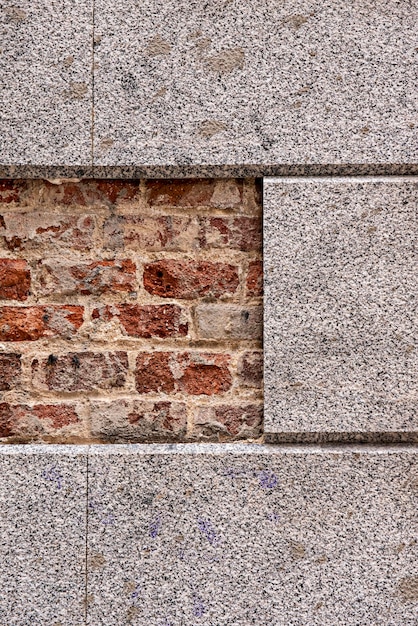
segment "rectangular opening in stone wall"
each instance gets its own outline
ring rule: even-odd
[[[257,440],[262,434],[262,220],[261,181],[253,179],[113,180],[24,180],[0,180],[0,437],[3,442],[43,441],[60,443]]]

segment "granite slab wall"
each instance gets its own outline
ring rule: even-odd
[[[418,381],[417,323],[418,263],[417,249],[418,217],[418,179],[413,177],[398,178],[321,178],[268,179],[264,181],[264,261],[265,283],[264,340],[265,354],[265,433],[270,440],[301,439],[357,438],[378,441],[387,438],[416,441],[418,437],[418,418],[416,392]]]
[[[0,624],[7,626],[82,626],[85,622],[86,538],[87,456],[87,448],[66,446],[1,446],[0,454]]]
[[[172,445],[90,446],[1,446],[0,451],[1,572],[0,623],[21,626],[141,625],[160,626],[207,625],[312,626],[369,624],[375,615],[380,625],[414,626],[418,609],[417,498],[418,459],[416,448],[328,447],[190,444]]]
[[[10,177],[18,177],[19,167],[28,168],[28,176],[51,166],[67,166],[68,170],[80,164],[91,165],[92,133],[92,65],[93,5],[80,0],[59,0],[47,3],[40,0],[23,0],[16,3],[5,0],[0,9],[0,177],[9,172]]]
[[[7,3],[1,12],[3,81],[1,129],[0,176],[65,176],[162,177],[337,173],[401,173],[417,171],[416,47],[418,7],[416,1],[376,3],[366,0],[323,2],[308,0],[277,3],[270,0],[221,0],[189,2],[182,0],[151,0],[131,1],[97,0],[84,3],[62,0],[47,8],[41,3],[24,1],[15,6]]]
[[[354,625],[373,623],[408,626],[415,624],[418,606],[417,497],[417,451],[401,450],[290,448],[236,445],[204,445],[196,446],[146,446],[92,447],[89,460],[89,524],[88,623],[97,626],[131,624],[156,626],[207,625],[227,626]]]

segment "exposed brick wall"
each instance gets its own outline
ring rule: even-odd
[[[261,340],[262,325],[261,198],[256,180],[108,181],[55,182],[23,181],[0,181],[0,437],[3,442],[42,440],[58,442],[191,441],[217,441],[258,438],[262,431],[262,363]]]

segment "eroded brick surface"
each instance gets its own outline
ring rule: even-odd
[[[30,292],[31,278],[29,266],[24,259],[0,259],[0,299],[23,301],[27,299]]]
[[[43,296],[48,296],[53,294],[72,295],[101,295],[105,293],[115,294],[135,292],[138,288],[136,277],[136,266],[129,258],[119,260],[106,260],[96,261],[87,264],[81,263],[74,265],[69,265],[53,260],[40,262],[36,270],[36,276],[38,283],[38,293]]]
[[[32,362],[32,373],[33,383],[45,389],[64,392],[83,391],[90,391],[98,389],[116,389],[124,387],[128,368],[128,360],[126,352],[119,351],[102,353],[84,352],[56,355],[52,354],[41,360],[35,358]]]
[[[79,426],[80,421],[80,417],[75,406],[71,404],[37,404],[32,406],[24,405],[18,405],[6,403],[0,403],[0,438],[6,438],[10,437],[23,438],[29,437],[34,438],[45,435],[57,436],[59,431],[66,431],[66,435],[73,435],[79,430],[73,426]]]
[[[130,401],[126,400],[115,402],[98,402],[93,404],[92,417],[92,436],[107,441],[133,441],[137,442],[168,441],[180,441],[185,439],[187,423],[187,408],[185,403],[162,400],[157,401],[137,400]]]
[[[21,376],[21,355],[14,353],[0,353],[0,391],[6,391],[19,387]]]
[[[210,395],[219,394],[231,388],[232,378],[229,368],[230,356],[223,354],[199,353],[182,353],[156,352],[154,353],[140,353],[137,358],[135,375],[137,392],[142,393],[160,393],[169,394],[179,392],[183,392],[190,395]]]
[[[246,283],[247,291],[247,295],[250,297],[261,297],[263,294],[263,269],[261,261],[255,261],[250,263],[248,271],[247,279]]]
[[[203,297],[217,298],[235,293],[239,285],[238,268],[232,265],[223,263],[184,261],[179,261],[171,259],[164,259],[144,266],[144,287],[151,294],[167,298],[193,299]]]
[[[255,438],[259,437],[262,433],[262,424],[263,412],[261,404],[232,405],[225,404],[219,405],[200,407],[196,410],[194,421],[195,434],[198,438],[212,440],[216,437],[220,440]]]
[[[82,306],[63,305],[48,305],[46,306],[38,306],[18,307],[8,306],[0,307],[0,341],[12,342],[21,341],[35,341],[44,337],[70,337],[75,334],[83,322],[83,312],[84,310]]]

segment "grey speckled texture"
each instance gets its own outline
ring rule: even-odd
[[[417,312],[418,274],[417,236],[418,230],[418,178],[411,178],[325,179],[266,179],[264,186],[265,317],[265,430],[267,435],[292,433],[317,435],[353,433],[381,436],[397,433],[415,435],[418,431],[417,395],[418,375]]]
[[[190,1],[180,0],[152,0],[117,2],[113,0],[95,0],[95,166],[147,166],[172,175],[173,167],[189,169],[213,166],[262,166],[325,164],[409,164],[418,162],[416,90],[417,1],[377,3],[371,0],[321,2],[317,0],[286,2],[234,0]]]
[[[86,532],[87,448],[67,446],[0,446],[0,625],[7,626],[81,626],[85,623],[85,554]]]
[[[9,175],[13,176],[13,166],[23,166],[23,175],[30,175],[31,169],[38,175],[38,169],[47,166],[66,166],[70,168],[80,164],[91,165],[92,71],[93,3],[80,0],[57,0],[53,2],[38,0],[21,0],[17,2],[6,0],[0,6],[0,163]]]
[[[417,618],[418,601],[417,500],[418,458],[416,449],[375,449],[371,448],[333,449],[223,445],[177,446],[92,447],[89,463],[89,523],[88,624],[96,626],[142,625],[157,626],[251,626],[315,626],[356,625],[415,626]]]

